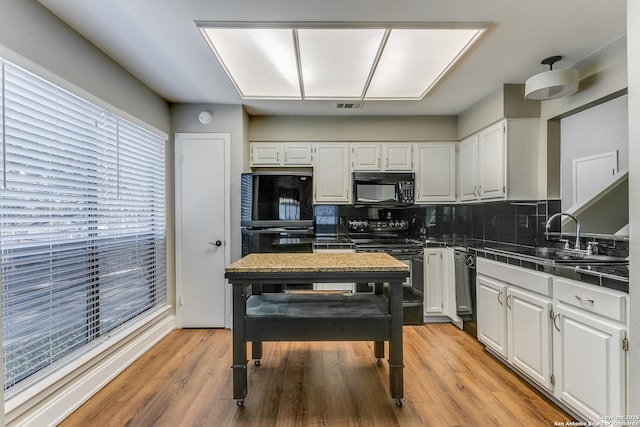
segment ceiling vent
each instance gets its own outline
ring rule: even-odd
[[[336,109],[362,109],[364,105],[364,102],[339,102],[341,103],[336,103]]]

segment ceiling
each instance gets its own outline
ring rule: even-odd
[[[504,83],[523,83],[529,76],[549,69],[539,61],[553,55],[564,56],[553,68],[570,68],[589,55],[626,34],[626,0],[532,0],[524,1],[502,0],[322,0],[134,0],[37,0],[44,6],[121,65],[159,95],[172,103],[243,104],[251,115],[456,115]],[[366,101],[362,109],[345,110],[336,108],[336,101],[242,100],[193,21],[252,21],[269,22],[304,21],[405,23],[418,22],[450,23],[489,22],[489,28],[478,42],[421,101]]]

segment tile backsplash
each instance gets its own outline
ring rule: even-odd
[[[461,239],[470,238],[487,241],[509,243],[527,246],[559,246],[558,236],[551,235],[547,240],[545,227],[547,219],[552,215],[560,211],[560,200],[526,200],[522,201],[495,201],[471,204],[429,205],[419,205],[403,208],[372,208],[341,205],[315,205],[316,232],[321,235],[334,234],[346,234],[346,219],[404,219],[409,222],[409,236],[439,239]],[[582,248],[586,247],[586,241],[598,241],[602,253],[628,256],[628,242],[624,239],[612,239],[601,237],[586,236],[582,240]],[[550,232],[558,232],[560,228],[560,220],[554,220]]]

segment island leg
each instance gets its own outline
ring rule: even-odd
[[[262,342],[257,342],[253,341],[252,344],[252,359],[254,360],[254,364],[255,366],[259,366],[261,362],[260,363],[262,356]]]
[[[384,358],[384,341],[374,341],[374,356],[376,357],[378,366],[379,365],[381,365]]]
[[[384,341],[374,341],[374,356],[376,357],[378,365],[380,365],[382,360],[384,357]],[[383,282],[375,282],[374,285],[374,295],[383,295]]]
[[[391,318],[391,331],[389,345],[389,385],[391,397],[395,400],[397,406],[403,406],[403,334],[402,327],[403,321],[402,298],[402,282],[398,281],[389,283],[389,302]]]
[[[233,285],[233,329],[232,333],[233,349],[233,397],[239,406],[243,406],[247,391],[247,351],[245,337],[245,330],[244,319],[246,312],[246,306],[245,285]]]

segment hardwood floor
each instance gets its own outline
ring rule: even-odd
[[[451,324],[404,326],[405,386],[405,405],[398,409],[388,394],[388,370],[386,362],[379,366],[375,362],[372,342],[298,342],[264,343],[262,365],[248,364],[249,389],[244,407],[238,407],[232,398],[231,377],[231,331],[218,329],[174,331],[66,419],[60,426],[352,426],[553,426],[554,422],[571,421],[571,417],[545,398],[486,352],[481,344]]]

